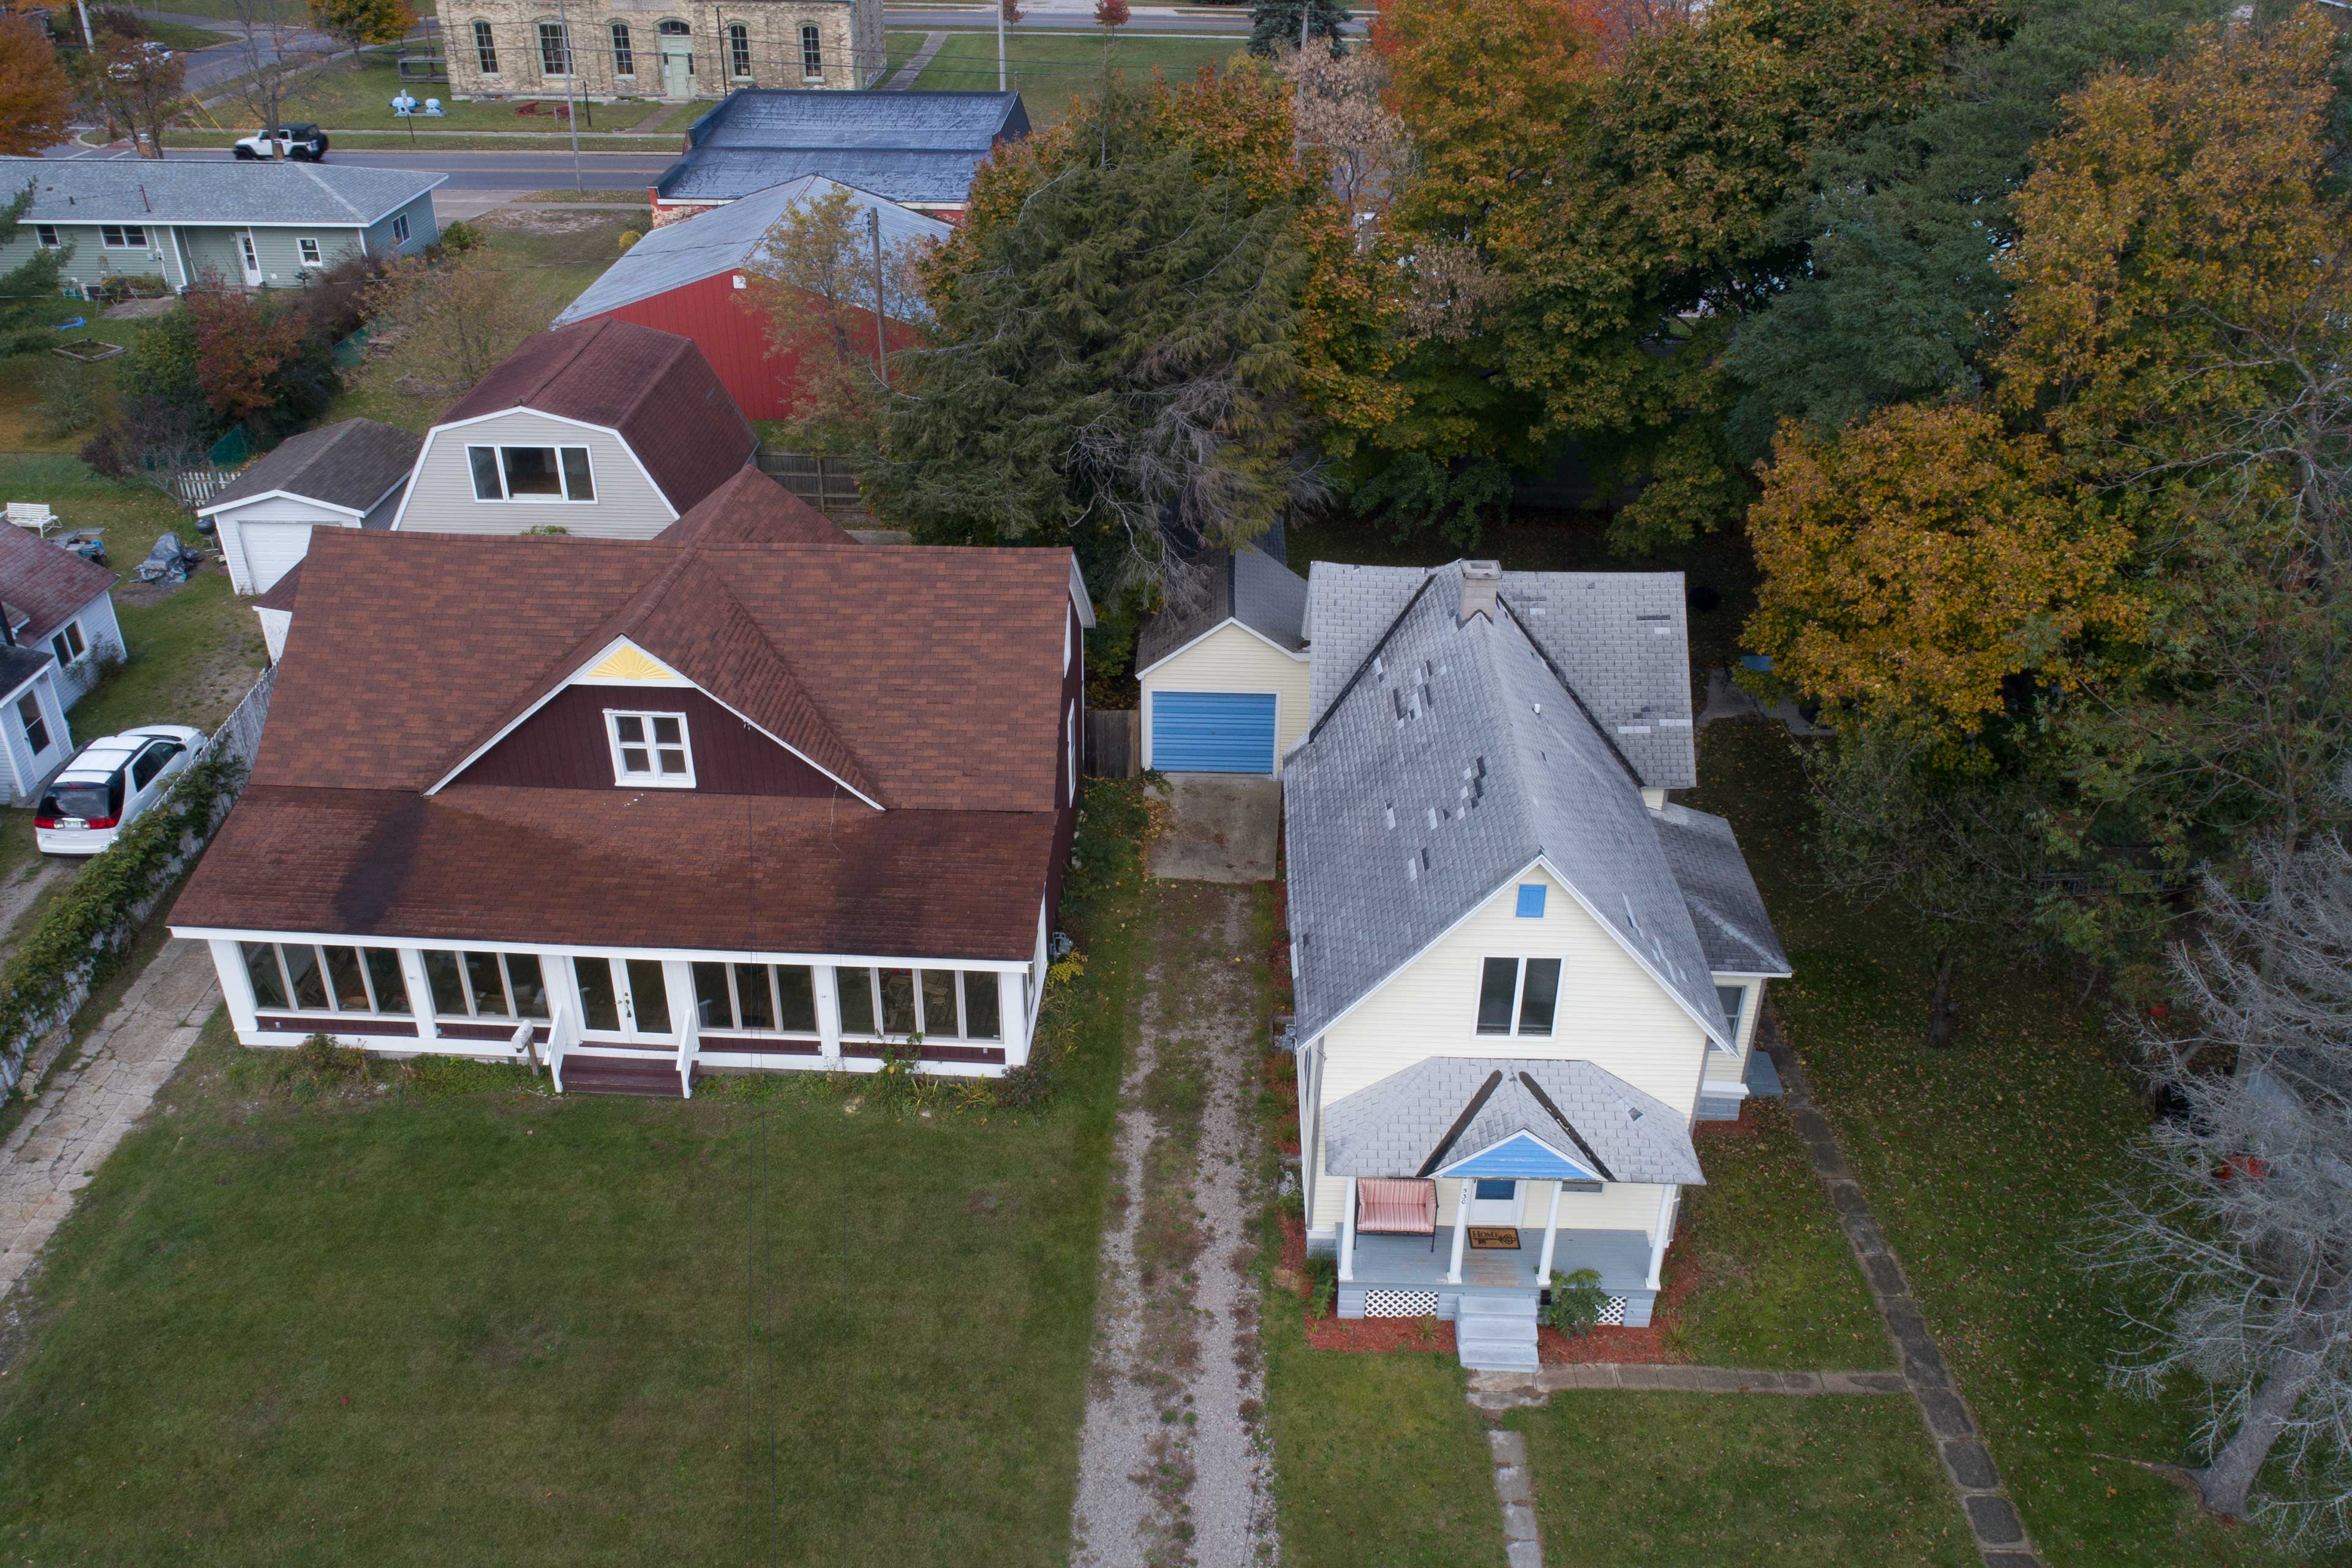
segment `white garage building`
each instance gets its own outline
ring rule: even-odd
[[[1144,767],[1163,771],[1279,774],[1283,755],[1304,737],[1308,724],[1309,663],[1305,632],[1307,584],[1282,563],[1283,537],[1278,530],[1234,552],[1217,552],[1202,558],[1211,576],[1207,602],[1192,615],[1157,615],[1140,630],[1138,658]]]
[[[362,417],[294,436],[253,463],[197,512],[216,524],[220,546],[235,588],[243,595],[265,594],[306,554],[313,527],[389,528],[423,442],[420,436]]]

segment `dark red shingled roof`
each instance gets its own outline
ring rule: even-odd
[[[687,338],[608,317],[573,328],[541,333],[525,342],[442,416],[445,425],[519,406],[619,431],[671,504],[683,515],[751,462],[758,438],[697,346]]]
[[[37,643],[82,607],[119,581],[120,574],[93,563],[55,543],[16,527],[0,525],[0,603],[28,617],[29,623],[18,635],[27,642]]]
[[[669,544],[737,542],[850,544],[857,542],[821,512],[755,467],[746,467],[723,483],[657,536]]]

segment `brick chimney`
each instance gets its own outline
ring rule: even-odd
[[[1472,617],[1483,616],[1493,622],[1502,574],[1499,563],[1495,561],[1466,561],[1462,563],[1462,596],[1457,624],[1465,626]]]

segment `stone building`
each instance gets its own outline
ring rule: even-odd
[[[882,74],[886,48],[880,0],[727,0],[727,4],[673,4],[664,0],[566,0],[560,14],[554,0],[441,0],[439,10],[453,98],[561,98],[568,91],[585,98],[718,99],[744,87],[855,89],[868,85]]]

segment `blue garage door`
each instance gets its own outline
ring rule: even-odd
[[[1152,766],[1162,772],[1213,772],[1270,774],[1274,770],[1276,704],[1276,695],[1160,691],[1153,696]]]

